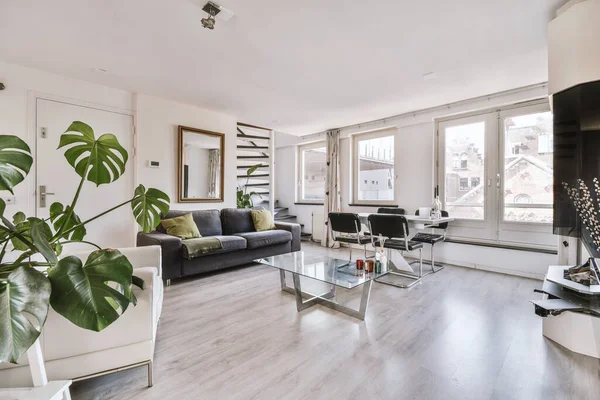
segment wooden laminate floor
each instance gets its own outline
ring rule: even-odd
[[[364,322],[320,306],[297,313],[294,296],[280,291],[278,271],[269,267],[256,265],[199,278],[181,280],[166,288],[161,322],[159,326],[154,365],[154,387],[146,388],[146,371],[144,367],[74,383],[72,389],[73,399],[165,399],[544,399],[600,399],[600,361],[573,353],[541,336],[541,323],[528,300],[541,296],[532,291],[541,285],[540,281],[451,266],[409,290],[374,283],[367,316]],[[326,252],[318,246],[303,244],[303,250],[311,252]],[[329,250],[331,254],[347,255],[347,250]]]

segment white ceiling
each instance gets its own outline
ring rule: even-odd
[[[564,0],[425,0],[415,1],[393,0],[365,1],[331,0],[215,0],[236,14],[229,22],[218,21],[213,32],[201,27],[200,20],[207,15],[200,10],[205,0],[0,0],[0,59],[119,88],[156,95],[232,114],[244,122],[273,128],[292,134],[306,134],[541,82],[547,80],[547,51],[546,26]],[[437,78],[425,81],[422,75],[434,71]],[[108,70],[108,75],[96,72],[97,67]]]

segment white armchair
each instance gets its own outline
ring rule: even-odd
[[[144,291],[134,286],[133,291],[137,299],[137,305],[129,307],[119,319],[101,332],[88,331],[76,326],[50,309],[40,340],[48,378],[52,380],[80,380],[140,366],[148,366],[148,386],[152,386],[152,366],[157,327],[162,308],[163,294],[163,282],[161,276],[161,246],[148,246],[144,247],[119,249],[129,260],[134,268],[134,274],[144,280]],[[26,356],[22,356],[18,365],[8,364],[0,364],[0,387],[15,387],[32,386],[31,378]],[[62,255],[75,255],[85,261],[90,251]]]

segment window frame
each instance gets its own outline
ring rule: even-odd
[[[515,237],[525,238],[528,233],[534,238],[536,242],[542,242],[546,244],[557,240],[552,231],[552,222],[509,221],[504,219],[504,213],[505,201],[503,196],[500,197],[498,207],[498,236],[500,241],[508,241]],[[550,105],[547,100],[546,102],[536,102],[506,109],[498,110],[498,130],[499,134],[498,171],[500,175],[500,192],[504,194],[504,155],[505,148],[504,119],[512,117],[552,111]],[[540,207],[536,204],[529,204],[525,207]],[[552,209],[553,205],[542,207]],[[550,234],[551,238],[547,237]]]
[[[321,148],[326,148],[326,142],[323,140],[314,142],[300,145],[296,146],[296,182],[295,204],[301,204],[320,205],[324,204],[324,200],[310,199],[302,199],[302,190],[305,177],[304,177],[303,154],[304,151]],[[326,183],[324,181],[324,188]]]
[[[376,130],[357,133],[350,136],[351,153],[350,162],[351,179],[350,190],[351,205],[393,206],[397,205],[397,187],[399,168],[396,158],[399,153],[398,127],[388,127]],[[390,200],[359,200],[358,193],[359,184],[358,179],[359,175],[358,166],[358,144],[360,141],[385,137],[393,136],[394,146],[394,156],[393,191],[393,198]]]
[[[481,244],[507,245],[512,246],[516,244],[547,250],[557,250],[557,239],[552,233],[552,223],[521,221],[504,221],[504,185],[504,157],[505,145],[504,118],[509,117],[551,111],[548,99],[544,98],[526,102],[474,112],[455,115],[435,120],[436,137],[435,152],[435,183],[440,186],[440,194],[445,194],[445,134],[443,130],[448,127],[464,125],[486,119],[484,174],[480,179],[484,190],[484,220],[456,219],[450,226],[448,232],[448,238]],[[440,195],[444,210],[445,208],[445,196]]]
[[[497,220],[493,206],[495,199],[495,191],[490,190],[490,180],[491,160],[487,156],[491,149],[498,148],[492,133],[497,122],[496,117],[492,111],[482,112],[436,120],[435,124],[436,128],[436,170],[434,174],[436,182],[440,189],[440,198],[443,208],[446,209],[445,164],[445,129],[465,125],[484,123],[484,152],[483,175],[479,178],[484,182],[483,189],[484,193],[483,210],[483,219],[456,218],[450,226],[448,233],[449,237],[462,240],[468,240],[476,238],[493,242],[496,230],[491,222]],[[452,171],[457,171],[453,167]]]

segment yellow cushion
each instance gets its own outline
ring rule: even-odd
[[[174,218],[162,220],[161,223],[164,228],[169,235],[180,237],[182,239],[198,238],[201,237],[200,233],[194,221],[191,213]]]
[[[255,229],[257,232],[270,230],[277,229],[274,223],[274,221],[270,211],[266,210],[252,210],[251,213]]]

